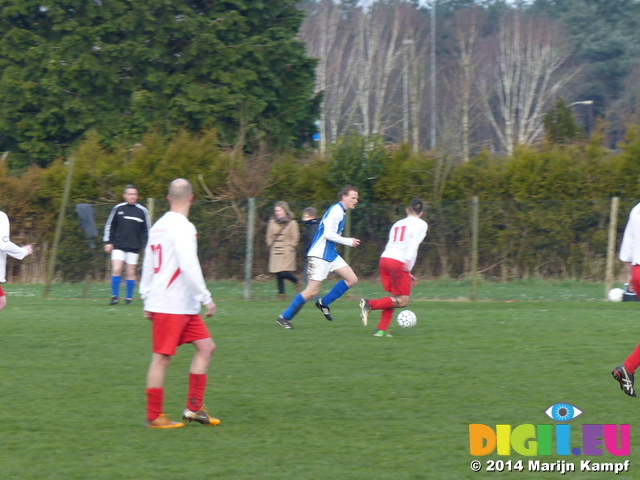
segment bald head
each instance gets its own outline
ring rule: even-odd
[[[193,193],[191,183],[185,179],[180,178],[175,180],[170,183],[168,195],[175,201],[183,201],[188,200],[190,195]]]
[[[188,217],[191,204],[193,201],[193,191],[190,182],[185,179],[179,178],[181,179],[176,179],[170,183],[169,191],[167,198],[170,204],[170,211],[180,213]]]

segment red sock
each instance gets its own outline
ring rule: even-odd
[[[624,366],[628,373],[633,374],[640,364],[640,343],[638,345],[628,358],[624,362]]]
[[[197,411],[202,408],[204,393],[206,386],[207,378],[207,374],[196,374],[190,373],[189,380],[189,389],[187,401],[187,408],[192,411]]]
[[[147,402],[147,418],[149,421],[153,421],[161,415],[163,410],[163,400],[164,392],[163,388],[146,388]]]
[[[368,301],[370,306],[372,310],[381,310],[386,309],[393,308],[393,300],[389,297],[385,297],[385,298],[370,300]]]
[[[387,331],[391,321],[393,313],[394,308],[385,308],[381,313],[381,317],[377,327],[378,331],[379,330]]]

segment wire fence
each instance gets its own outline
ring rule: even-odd
[[[602,282],[605,278],[611,206],[611,199],[588,201],[478,202],[477,274],[483,279],[503,282],[526,278],[567,279]],[[251,281],[257,285],[270,280],[268,272],[268,250],[265,243],[266,227],[277,199],[259,198],[250,201],[195,201],[189,217],[198,230],[199,254],[206,280],[244,280],[247,262],[251,260],[249,272]],[[421,279],[450,278],[469,278],[473,272],[472,201],[428,202],[424,217],[429,225],[427,237],[421,246],[413,273]],[[101,235],[95,239],[95,248],[90,248],[90,240],[81,228],[73,207],[68,205],[53,276],[54,286],[72,282],[85,282],[87,296],[109,297],[109,291],[102,291],[92,284],[107,282],[111,275],[109,257],[103,250],[102,231],[113,205],[94,205],[96,226]],[[378,259],[386,243],[389,229],[393,222],[405,216],[404,206],[360,203],[355,210],[350,211],[344,235],[359,238],[362,243],[358,248],[341,248],[341,252],[360,278],[377,277]],[[12,226],[18,231],[16,243],[36,243],[36,255],[21,262],[9,261],[7,275],[8,282],[41,283],[46,277],[46,260],[52,249],[50,236],[21,226]],[[629,212],[638,200],[622,199],[616,216],[615,243],[616,256]],[[320,217],[335,200],[320,202],[289,202],[303,233],[305,227],[300,220],[301,210],[309,205],[317,208]],[[157,219],[169,209],[166,199],[143,202]],[[247,242],[248,222],[250,205],[255,205],[253,235]],[[624,279],[623,262],[616,261],[613,266],[615,279]],[[297,265],[300,274],[303,256],[300,246]],[[51,296],[66,296],[57,291],[55,286]]]

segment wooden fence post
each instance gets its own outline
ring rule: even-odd
[[[605,276],[605,290],[604,294],[606,300],[608,297],[608,293],[612,286],[613,282],[613,276],[615,256],[617,221],[619,206],[619,197],[612,197],[611,202],[608,237],[608,241]]]

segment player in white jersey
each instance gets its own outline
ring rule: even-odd
[[[360,243],[359,239],[341,237],[345,222],[347,210],[355,208],[358,202],[358,191],[356,187],[348,185],[343,187],[338,194],[339,202],[328,209],[319,224],[311,246],[307,253],[308,265],[308,282],[306,288],[294,298],[289,306],[275,321],[285,329],[293,329],[291,320],[304,305],[310,299],[318,294],[322,283],[331,272],[335,272],[343,278],[323,297],[316,301],[316,305],[321,311],[327,320],[332,320],[329,305],[341,296],[350,288],[357,283],[358,279],[352,269],[336,251],[336,242],[351,247],[357,247]]]
[[[638,204],[631,210],[622,240],[619,257],[621,261],[625,262],[627,266],[628,278],[629,286],[636,294],[640,295],[640,204]],[[620,388],[628,395],[633,397],[637,396],[634,385],[634,374],[640,365],[640,344],[638,344],[632,353],[627,357],[623,363],[613,369],[612,374],[615,380],[619,382]]]
[[[199,313],[202,305],[206,308],[205,317],[212,317],[215,313],[216,307],[206,287],[197,254],[197,233],[195,227],[188,219],[189,211],[193,200],[192,185],[185,179],[176,179],[170,185],[168,197],[171,209],[151,227],[146,248],[140,287],[140,294],[144,301],[144,315],[152,321],[153,352],[147,378],[147,428],[170,428],[183,427],[184,423],[172,421],[163,414],[164,382],[167,368],[178,346],[191,342],[196,350],[190,367],[189,388],[186,407],[182,415],[183,421],[196,421],[205,425],[217,425],[221,421],[210,416],[203,404],[208,368],[215,346],[207,328]]]
[[[8,217],[4,212],[0,211],[0,282],[6,282],[6,267],[7,255],[20,260],[33,253],[33,249],[31,245],[28,245],[21,247],[10,241],[10,223]],[[0,285],[0,311],[6,306],[7,302],[5,293]]]
[[[407,217],[395,223],[390,230],[388,242],[379,262],[379,269],[383,290],[391,293],[391,296],[373,300],[361,299],[360,304],[361,312],[360,317],[363,325],[367,326],[369,311],[374,310],[382,310],[381,317],[374,335],[380,337],[392,335],[387,331],[392,318],[394,308],[402,308],[408,305],[412,286],[416,285],[416,280],[411,271],[415,263],[419,246],[426,236],[428,224],[421,218],[423,214],[423,204],[421,200],[413,199],[406,211]]]

